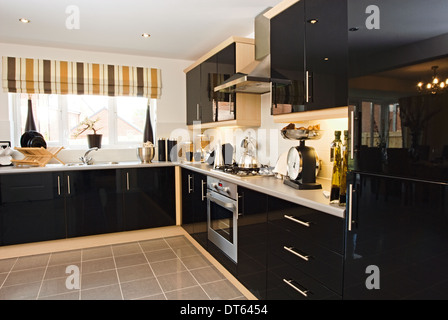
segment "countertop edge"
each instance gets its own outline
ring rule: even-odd
[[[232,182],[243,187],[294,203],[301,205],[341,218],[345,218],[345,207],[342,207],[328,203],[318,202],[298,194],[285,194],[279,191],[264,187],[256,183],[260,179],[277,179],[279,186],[284,186],[291,189],[292,192],[297,193],[302,193],[317,192],[322,193],[322,190],[295,190],[290,187],[284,185],[281,180],[271,177],[260,177],[238,178],[225,174],[213,171],[211,169],[205,169],[189,163],[178,163],[179,166],[186,169]],[[329,200],[324,197],[325,201],[329,201]]]

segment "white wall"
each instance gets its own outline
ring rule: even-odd
[[[89,51],[21,45],[4,43],[0,43],[0,56],[12,56],[28,58],[47,59],[70,61],[74,61],[144,67],[152,67],[161,69],[162,85],[162,95],[158,102],[157,115],[157,125],[156,127],[157,137],[169,137],[170,133],[177,128],[185,128],[186,116],[186,87],[184,69],[190,65],[194,61],[167,59],[162,58]],[[8,94],[1,90],[0,95],[0,140],[13,140],[12,133],[12,125],[8,104]],[[135,149],[131,149],[130,152],[132,158],[135,158]],[[63,153],[69,153],[68,149],[61,151],[61,157],[64,157]],[[96,156],[106,152],[101,150]],[[18,147],[18,140],[13,144]],[[78,157],[79,150],[76,155]]]

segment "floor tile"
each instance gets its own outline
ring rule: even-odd
[[[108,257],[110,258],[105,258],[93,260],[83,261],[82,264],[82,273],[88,273],[107,270],[115,269],[115,263],[113,257]]]
[[[67,251],[52,253],[48,264],[49,266],[61,264],[70,264],[79,263],[81,260],[81,250],[69,250],[71,251]]]
[[[99,247],[96,247],[83,249],[82,252],[82,262],[94,259],[99,259],[103,258],[112,257],[112,250],[111,246],[103,246]]]
[[[112,250],[115,257],[117,256],[126,255],[132,254],[141,253],[142,251],[138,242],[133,242],[131,243],[117,244],[112,246]]]
[[[198,250],[192,246],[185,246],[181,247],[174,247],[173,250],[176,255],[181,258],[184,257],[192,256],[196,256],[201,253]]]
[[[195,287],[191,287],[183,289],[172,291],[166,293],[166,296],[168,300],[210,300],[210,299],[203,289],[199,286],[193,286]]]
[[[172,237],[169,237],[165,238],[165,240],[169,245],[170,247],[175,248],[186,246],[192,246],[191,242],[190,242],[183,236],[176,236]]]
[[[115,257],[115,263],[117,268],[120,268],[134,265],[143,264],[147,263],[146,256],[142,253],[137,253],[135,254],[123,255]]]
[[[201,285],[205,291],[212,300],[224,300],[235,299],[242,296],[241,292],[232,284],[227,280],[222,280]]]
[[[173,259],[177,258],[172,249],[163,249],[161,250],[153,251],[144,253],[149,263],[155,262]]]
[[[41,281],[43,278],[45,270],[45,268],[35,268],[33,269],[29,269],[18,271],[10,272],[3,285],[4,286],[8,286],[28,283],[32,282]]]
[[[179,272],[188,270],[186,268],[180,259],[172,259],[168,260],[156,262],[151,263],[151,267],[153,270],[155,275],[158,276]]]
[[[79,289],[78,291],[59,294],[48,296],[42,296],[44,297],[39,296],[38,299],[39,300],[79,300],[80,296],[80,294]]]
[[[18,259],[16,258],[9,258],[11,259],[6,259],[0,260],[0,273],[9,272]]]
[[[60,277],[66,278],[73,272],[67,269],[68,266],[76,266],[81,269],[81,263],[75,263],[69,265],[63,264],[52,266],[48,266],[46,269],[45,275],[43,280],[47,280],[57,278],[62,278]]]
[[[122,282],[132,281],[134,280],[146,278],[150,278],[154,277],[154,274],[149,265],[149,264],[145,263],[147,264],[141,264],[127,267],[119,268],[117,270],[119,281]]]
[[[42,283],[41,288],[39,292],[39,297],[43,297],[47,296],[56,295],[64,293],[75,292],[79,292],[79,289],[69,289],[66,284],[67,278],[54,278],[56,279],[44,280]]]
[[[35,268],[40,267],[46,267],[48,263],[50,255],[51,254],[46,254],[42,255],[36,255],[21,257],[18,258],[12,270],[13,271]]]
[[[137,280],[121,283],[121,289],[123,293],[123,296],[125,300],[137,299],[148,296],[152,296],[157,294],[161,294],[162,292],[161,288],[156,278],[147,278],[143,279]]]
[[[196,269],[190,271],[191,273],[200,284],[203,284],[216,281],[225,279],[225,276],[214,267],[212,266],[207,266],[207,267]]]
[[[36,299],[38,292],[40,288],[41,282],[34,282],[28,283],[18,285],[8,286],[3,286],[0,290],[0,300],[25,300]]]
[[[110,285],[114,284],[118,284],[118,280],[116,270],[106,270],[108,271],[103,271],[90,273],[86,274],[82,274],[81,281],[81,288],[82,290],[102,286]]]
[[[162,288],[165,292],[168,291],[176,290],[188,287],[190,287],[198,285],[197,281],[192,276],[189,271],[183,271],[185,272],[181,272],[174,274],[165,275],[157,277],[159,281]]]
[[[115,285],[110,285],[88,289],[82,289],[81,292],[81,300],[123,300],[122,294],[120,288],[121,287],[117,284],[113,284]]]
[[[212,265],[211,264],[206,258],[201,255],[195,255],[197,256],[193,256],[181,257],[180,259],[189,270],[204,267]]]
[[[152,240],[139,241],[141,247],[143,251],[152,251],[164,249],[168,249],[170,248],[167,242],[163,239],[156,239]]]

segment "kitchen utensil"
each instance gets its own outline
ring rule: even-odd
[[[301,140],[299,146],[290,148],[287,157],[287,179],[284,180],[284,183],[294,188],[307,190],[308,189],[321,189],[322,187],[320,183],[316,183],[318,157],[313,147],[305,146],[305,140]]]
[[[154,146],[146,146],[142,147],[138,147],[137,150],[137,155],[141,162],[142,163],[151,163],[152,160],[154,156]]]
[[[238,162],[238,166],[241,168],[245,169],[249,169],[260,168],[261,166],[259,162],[258,161],[256,154],[257,153],[256,148],[256,143],[254,139],[249,137],[247,137],[243,139],[241,143],[241,147],[243,148],[243,152]]]

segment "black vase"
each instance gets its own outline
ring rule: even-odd
[[[89,149],[92,148],[96,147],[101,148],[102,134],[87,134],[88,144]]]
[[[146,120],[143,135],[143,143],[149,142],[154,143],[153,132],[150,117],[150,106],[148,103],[146,115]]]
[[[30,99],[28,99],[28,111],[27,118],[25,126],[25,132],[30,131],[37,131],[36,126],[34,120],[33,112],[32,107],[32,100]]]

